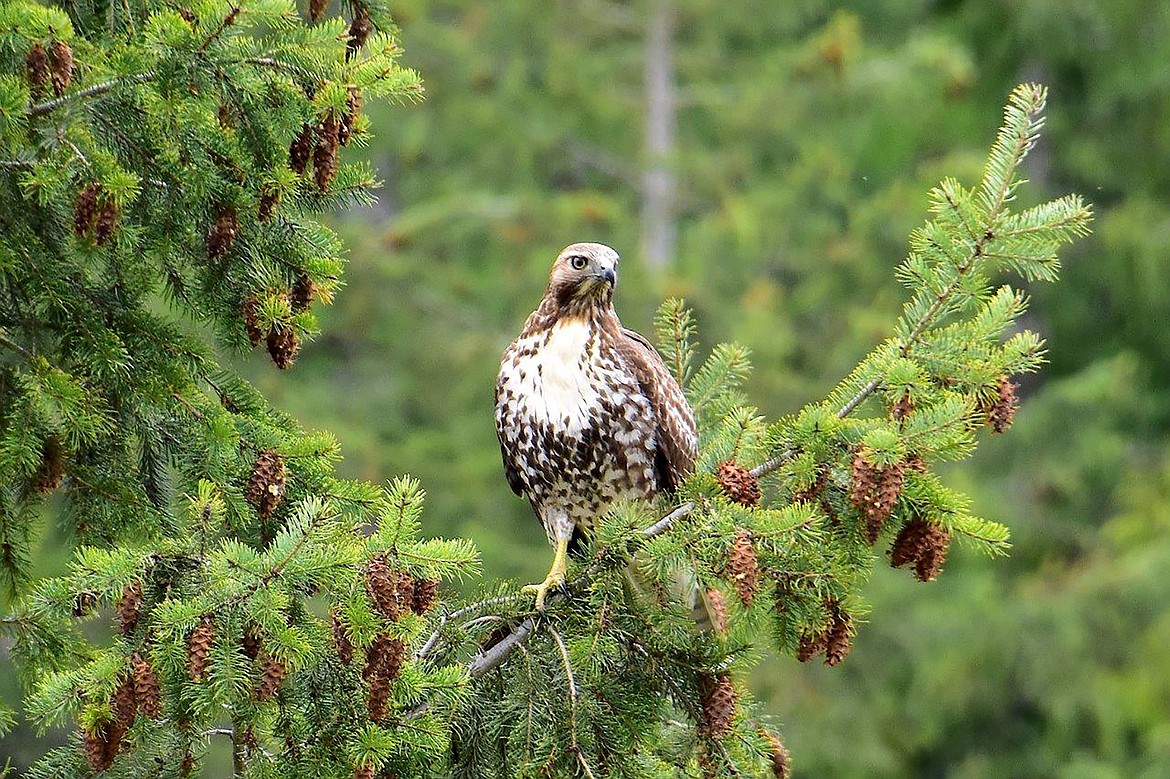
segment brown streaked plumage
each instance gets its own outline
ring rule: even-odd
[[[552,568],[544,583],[533,586],[540,609],[548,589],[563,582],[566,551],[573,537],[590,531],[594,521],[618,499],[653,498],[658,492],[674,490],[694,469],[697,441],[694,418],[683,392],[652,345],[642,336],[621,326],[612,304],[619,255],[611,248],[597,243],[577,243],[562,251],[554,264],[544,298],[504,354],[496,387],[496,426],[508,481],[514,492],[528,499],[556,549]]]

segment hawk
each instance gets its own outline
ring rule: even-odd
[[[697,441],[694,415],[680,387],[655,348],[643,336],[622,326],[612,305],[619,255],[610,247],[596,243],[574,243],[563,250],[554,262],[545,295],[517,338],[504,352],[495,391],[495,421],[508,483],[516,494],[528,499],[555,549],[552,565],[544,582],[524,588],[536,594],[536,608],[542,610],[548,590],[564,583],[568,550],[591,531],[594,521],[618,499],[650,499],[661,492],[674,490],[694,469]]]

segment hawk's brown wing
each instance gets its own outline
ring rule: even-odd
[[[657,449],[655,459],[656,478],[660,489],[673,491],[693,472],[697,453],[697,435],[693,413],[678,383],[653,345],[641,335],[623,327],[618,343],[619,354],[636,377],[643,392],[650,402],[655,414],[657,423]]]

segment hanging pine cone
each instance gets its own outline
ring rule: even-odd
[[[368,680],[377,676],[385,677],[389,682],[397,678],[406,660],[406,645],[402,640],[394,638],[384,632],[377,635],[374,641],[366,651],[366,660],[363,670],[363,678]]]
[[[305,273],[300,273],[296,281],[291,288],[289,296],[291,308],[294,313],[298,313],[309,308],[313,302],[316,289],[311,277]]]
[[[419,615],[426,615],[437,603],[440,583],[438,579],[419,579],[414,582],[413,597],[411,607],[414,612]]]
[[[370,598],[378,611],[385,617],[395,622],[406,609],[409,602],[404,600],[399,590],[399,578],[397,572],[391,571],[384,556],[378,555],[371,559],[367,567],[366,588]]]
[[[273,657],[267,657],[264,663],[255,696],[258,701],[268,701],[273,698],[283,682],[287,673],[287,667],[283,662]]]
[[[351,84],[347,90],[347,105],[346,110],[341,119],[338,132],[339,143],[343,146],[347,145],[355,130],[356,123],[362,108],[362,95],[359,87]]]
[[[851,616],[840,609],[840,605],[834,601],[828,601],[826,605],[830,615],[830,625],[826,635],[825,664],[831,666],[835,666],[844,660],[851,648],[852,640],[855,632]]]
[[[241,305],[242,316],[244,323],[246,332],[253,347],[257,346],[263,340],[264,336],[259,324],[259,312],[260,304],[258,299],[253,296],[248,296],[243,301]]]
[[[729,555],[728,569],[729,577],[735,585],[742,604],[747,608],[751,605],[758,590],[759,582],[759,569],[757,556],[751,532],[743,528],[736,530],[735,537]]]
[[[244,496],[247,501],[256,508],[262,518],[269,519],[283,499],[286,481],[286,470],[284,460],[273,450],[269,449],[261,452],[254,464],[245,487]]]
[[[398,570],[396,573],[397,578],[396,582],[397,598],[400,605],[400,609],[401,613],[406,613],[413,610],[414,590],[415,585],[413,576],[407,570]]]
[[[310,0],[309,13],[311,21],[316,22],[319,20],[324,13],[330,0]]]
[[[107,723],[96,727],[94,731],[83,731],[83,750],[90,769],[95,772],[100,772],[110,768],[120,748],[120,735],[114,733],[113,723]],[[117,739],[112,738],[117,735]]]
[[[380,722],[385,719],[388,709],[388,703],[390,695],[390,680],[380,675],[374,675],[368,681],[367,706],[370,719],[375,722]]]
[[[73,53],[70,47],[64,41],[56,40],[51,45],[49,56],[49,61],[53,91],[58,96],[62,95],[68,88],[72,82],[74,63]]]
[[[726,600],[723,594],[719,589],[713,587],[706,589],[704,596],[708,613],[710,617],[712,629],[720,636],[726,636],[728,631],[728,609]]]
[[[136,652],[132,658],[132,671],[134,694],[139,708],[144,716],[151,720],[158,717],[161,711],[161,686],[158,676],[146,659]]]
[[[210,259],[217,259],[227,254],[232,248],[238,234],[239,227],[235,210],[230,207],[225,207],[219,211],[215,221],[208,231],[206,239],[207,252]]]
[[[45,494],[54,490],[59,486],[65,473],[64,458],[64,451],[59,439],[55,436],[48,436],[42,445],[41,463],[33,484],[34,489],[41,494]]]
[[[294,364],[300,345],[294,328],[290,326],[275,326],[267,333],[266,344],[270,357],[275,365],[281,370],[287,370]]]
[[[40,42],[34,42],[26,56],[26,75],[30,85],[30,93],[34,99],[40,99],[50,78],[49,61],[47,53]]]
[[[73,616],[78,617],[84,617],[90,615],[93,611],[97,604],[97,595],[92,592],[84,591],[79,593],[75,596],[72,611]]]
[[[1006,375],[999,379],[996,398],[988,411],[988,422],[995,433],[1004,433],[1012,423],[1016,412],[1019,406],[1019,400],[1016,394],[1018,385],[1010,380]]]
[[[913,562],[915,568],[914,575],[920,581],[926,582],[935,579],[941,571],[948,552],[950,537],[946,529],[934,523],[915,517],[902,528],[890,549],[891,566],[898,568]]]
[[[125,586],[116,608],[120,631],[123,636],[130,636],[134,631],[140,620],[143,601],[143,589],[141,580],[136,580]]]
[[[770,755],[770,765],[773,777],[777,779],[789,779],[791,770],[791,758],[789,752],[781,741],[777,734],[766,728],[761,727],[758,732],[762,739],[768,744]]]
[[[134,680],[130,674],[125,673],[120,676],[118,685],[111,698],[110,709],[116,723],[123,728],[128,728],[133,722],[137,714],[138,706],[136,695]]]
[[[105,245],[112,237],[115,231],[119,212],[114,199],[108,198],[103,198],[97,212],[93,230],[95,245],[100,246]]]
[[[310,124],[304,124],[301,133],[291,142],[289,150],[289,163],[292,170],[299,175],[303,175],[307,168],[308,163],[312,155],[313,145],[313,133]]]
[[[248,626],[244,631],[241,641],[241,651],[249,660],[254,661],[257,659],[261,651],[263,644],[262,632],[259,626],[253,623]]]
[[[337,119],[331,112],[321,123],[317,130],[317,140],[313,157],[315,181],[319,190],[324,192],[335,177],[337,170],[337,156],[339,144],[339,124]]]
[[[904,392],[892,406],[890,413],[892,419],[901,423],[914,411],[914,405],[909,392]]]
[[[706,735],[714,739],[721,738],[730,731],[735,712],[738,694],[729,674],[723,672],[716,675],[704,674],[700,680],[700,689],[704,719],[703,727]]]
[[[375,773],[373,765],[369,764],[356,765],[354,771],[354,779],[374,779]]]
[[[91,229],[96,219],[99,207],[99,197],[102,191],[101,185],[97,183],[91,183],[82,189],[74,203],[74,233],[79,237],[84,237]]]
[[[828,642],[828,631],[822,631],[820,632],[811,634],[807,633],[801,636],[798,649],[797,658],[800,662],[804,663],[809,661],[814,657],[821,654],[826,650]]]
[[[202,682],[206,674],[215,633],[213,624],[207,617],[194,628],[188,639],[188,657],[187,666],[188,676],[196,683]]]
[[[748,470],[738,465],[731,459],[718,466],[715,475],[716,480],[723,491],[732,501],[748,507],[753,507],[759,505],[761,494],[757,478]]]
[[[354,5],[354,16],[349,31],[349,38],[347,42],[346,60],[352,59],[365,44],[370,34],[373,30],[373,24],[366,9],[358,4]]]
[[[280,192],[274,188],[265,188],[261,193],[259,201],[258,214],[259,221],[264,222],[272,218],[280,202]]]
[[[897,462],[886,468],[878,468],[870,463],[866,457],[864,449],[858,449],[854,456],[852,470],[851,503],[860,510],[865,523],[866,538],[871,545],[875,544],[886,521],[895,507],[904,482],[905,463]]]
[[[352,662],[354,655],[354,648],[347,629],[341,620],[336,609],[332,613],[332,633],[335,650],[342,663],[347,665]]]

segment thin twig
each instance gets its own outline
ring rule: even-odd
[[[25,114],[30,117],[37,117],[48,113],[73,100],[91,97],[113,90],[119,86],[145,83],[155,78],[156,74],[152,72],[148,72],[128,77],[111,79],[91,86],[85,89],[71,93],[31,106]]]

